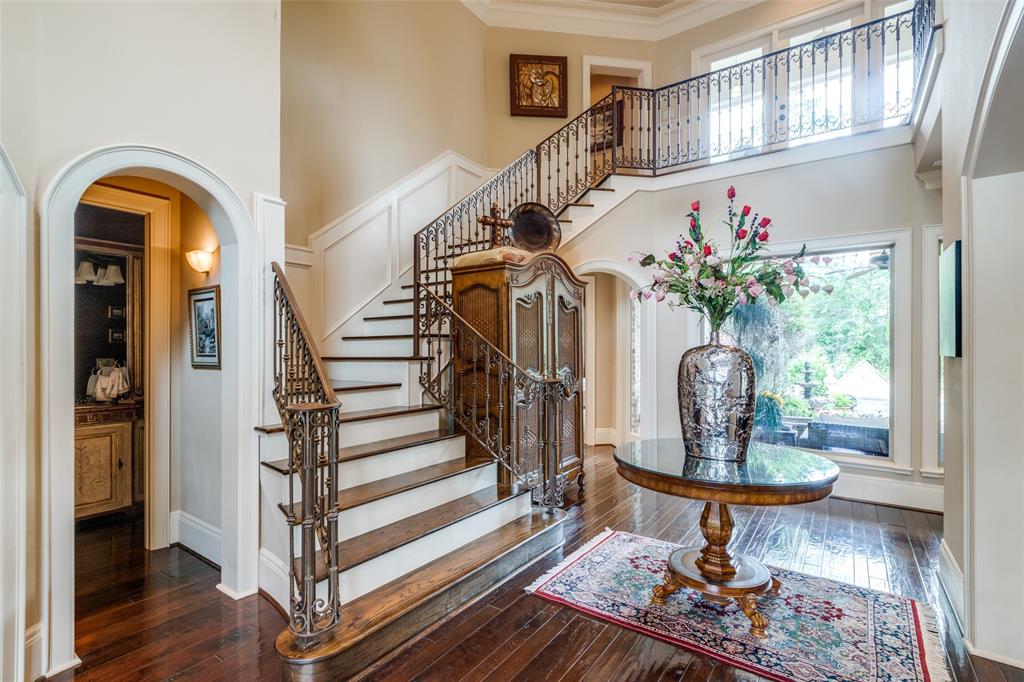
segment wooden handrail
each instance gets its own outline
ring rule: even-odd
[[[318,378],[323,388],[325,398],[324,402],[329,405],[337,404],[338,400],[334,390],[316,346],[312,340],[312,335],[299,307],[281,266],[275,260],[271,264],[275,275],[280,283],[283,294],[296,319],[303,338],[313,359]]]

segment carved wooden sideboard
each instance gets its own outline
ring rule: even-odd
[[[584,341],[584,285],[561,258],[553,254],[542,254],[520,264],[497,261],[453,267],[453,309],[488,341],[531,376],[540,379],[561,379],[578,386],[583,375]],[[502,448],[510,449],[511,439],[516,438],[516,454],[523,461],[540,461],[540,400],[516,406],[514,393],[517,389],[507,376],[499,378],[495,365],[469,345],[469,339],[455,339],[452,362],[457,406],[494,422],[488,433],[497,434]],[[560,472],[565,482],[577,481],[582,489],[583,439],[583,397],[578,389],[565,401],[560,426]],[[501,469],[502,482],[510,481],[510,472]],[[466,443],[470,453],[481,450],[474,443]]]
[[[131,506],[135,500],[142,498],[142,476],[133,477],[133,471],[141,474],[143,469],[141,459],[143,452],[138,436],[142,424],[141,401],[125,401],[117,403],[89,403],[75,406],[75,514],[77,518],[120,510]]]

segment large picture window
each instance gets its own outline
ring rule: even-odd
[[[752,357],[757,375],[756,440],[839,453],[889,458],[892,411],[893,246],[810,253],[804,265],[810,280],[832,290],[830,294],[822,290],[805,297],[796,295],[777,307],[763,302],[738,308],[723,330],[726,339],[745,349]]]

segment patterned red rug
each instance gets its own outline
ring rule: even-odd
[[[668,597],[664,606],[651,605],[651,588],[662,580],[668,556],[678,545],[610,529],[592,540],[526,589],[533,594],[669,643],[707,655],[762,676],[784,682],[946,682],[950,679],[931,608],[915,600],[796,572],[772,568],[784,585],[778,596],[761,596],[759,609],[769,620],[768,636],[762,640],[749,634],[749,622],[737,606],[712,604],[685,588]]]

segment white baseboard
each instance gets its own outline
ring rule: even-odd
[[[289,575],[287,563],[265,548],[261,548],[259,564],[259,587],[286,612],[289,610],[283,606],[289,603]]]
[[[43,659],[43,644],[41,624],[37,622],[26,629],[24,646],[25,648],[25,680],[36,680],[42,677],[46,674],[46,663]]]
[[[970,654],[976,656],[1017,668],[1024,669],[1024,660],[1016,659],[991,652],[975,647],[970,641],[965,638],[964,642],[967,649]]]
[[[606,444],[617,445],[619,444],[618,431],[614,428],[595,428],[594,435],[595,444]]]
[[[835,485],[834,492],[835,496],[861,501],[939,512],[943,512],[943,485],[939,484],[890,479],[876,476],[863,475],[842,471]]]
[[[222,583],[218,583],[215,588],[235,601],[258,594],[258,589],[255,589],[244,592],[236,592]]]
[[[944,538],[940,541],[939,574],[939,582],[951,606],[961,632],[964,632],[964,585],[962,572]]]
[[[174,510],[170,515],[169,542],[180,544],[216,564],[221,565],[221,533],[220,529],[182,510]]]

